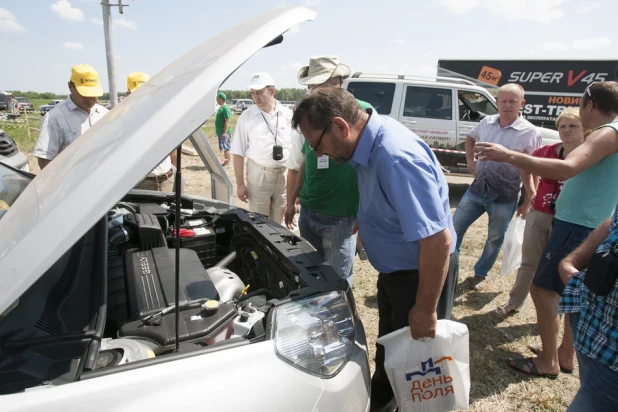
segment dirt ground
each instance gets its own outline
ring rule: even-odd
[[[463,242],[460,261],[459,288],[452,318],[467,325],[470,333],[470,362],[471,372],[470,411],[564,411],[572,399],[579,385],[577,369],[573,375],[562,374],[555,380],[536,378],[513,371],[505,365],[507,357],[533,355],[526,346],[530,344],[540,344],[534,307],[530,298],[518,312],[507,317],[495,314],[494,309],[508,299],[508,293],[516,275],[501,276],[499,272],[501,257],[490,273],[487,287],[481,293],[468,288],[466,280],[474,275],[473,266],[480,255],[486,238],[487,220],[485,215],[470,228]],[[367,334],[372,370],[378,319],[376,296],[377,271],[366,261],[362,261],[356,257],[353,290],[359,312]],[[185,193],[210,197],[210,178],[199,157],[186,155],[182,159],[186,182]],[[470,177],[452,176],[447,178],[451,189],[451,206],[456,207],[457,202],[471,182]],[[236,188],[233,167],[226,167],[227,174]],[[35,160],[30,158],[31,169],[35,174],[39,170]],[[241,207],[247,206],[234,197],[234,205]],[[215,139],[212,135],[208,137],[215,148]]]

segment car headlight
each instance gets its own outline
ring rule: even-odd
[[[275,314],[275,346],[278,355],[295,366],[310,373],[325,377],[333,377],[340,371],[350,358],[355,340],[355,326],[351,308],[343,291],[334,291],[329,293],[284,304],[277,308]]]

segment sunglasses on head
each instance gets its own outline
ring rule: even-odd
[[[592,97],[591,89],[592,87],[593,86],[599,82],[594,82],[592,83],[588,86],[587,87],[585,90],[585,91],[588,95],[591,99]]]

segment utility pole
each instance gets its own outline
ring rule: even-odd
[[[118,102],[116,83],[115,79],[116,79],[114,55],[111,29],[112,28],[111,6],[118,6],[121,15],[124,11],[124,7],[128,7],[127,5],[123,5],[123,0],[118,0],[118,4],[110,4],[110,0],[101,0],[103,16],[104,33],[106,50],[107,66],[110,104],[113,108]]]

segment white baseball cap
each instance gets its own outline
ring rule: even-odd
[[[260,90],[268,86],[275,86],[273,78],[268,74],[264,72],[258,72],[252,75],[250,86],[249,84],[248,89],[256,90]]]

